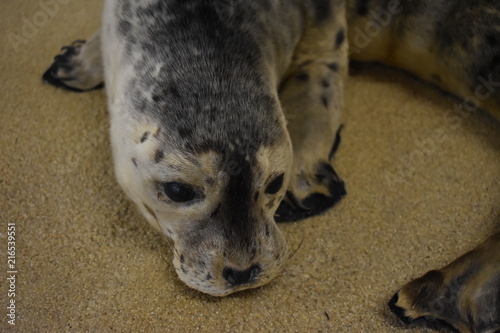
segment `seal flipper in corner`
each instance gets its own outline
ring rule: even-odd
[[[83,40],[78,40],[74,42],[69,46],[64,46],[59,55],[55,56],[52,64],[44,73],[42,77],[43,81],[57,87],[71,91],[80,92],[102,88],[104,79],[103,74],[101,51],[101,44],[100,29],[87,41]]]
[[[388,304],[390,308],[404,323],[409,324],[422,319],[447,324],[460,333],[478,332],[485,333],[500,333],[500,233],[497,233],[479,246],[440,270],[433,270],[407,284],[399,291],[394,296]]]

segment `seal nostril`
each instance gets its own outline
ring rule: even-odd
[[[231,268],[227,267],[223,269],[223,274],[222,272],[223,277],[230,285],[234,285],[236,284],[235,279],[236,271]]]
[[[250,269],[250,276],[249,280],[251,281],[257,278],[258,275],[260,274],[261,270],[260,266],[256,264],[254,264]]]
[[[254,264],[248,269],[243,271],[227,267],[224,268],[222,274],[223,277],[230,285],[235,286],[248,283],[256,279],[259,274],[260,274],[261,270],[260,266],[258,264]]]

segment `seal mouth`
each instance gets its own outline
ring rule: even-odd
[[[201,293],[215,297],[224,297],[244,291],[252,290],[253,289],[257,289],[269,283],[273,278],[268,278],[270,279],[266,279],[260,280],[256,279],[243,284],[239,284],[235,286],[228,284],[221,288],[211,287],[204,288],[198,285],[192,286],[185,282],[187,286]]]

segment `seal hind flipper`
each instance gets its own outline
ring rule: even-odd
[[[467,253],[442,269],[430,271],[421,277],[410,282],[394,295],[388,304],[390,309],[406,324],[410,324],[420,320],[438,321],[450,325],[458,332],[498,332],[500,328],[500,233],[497,233],[475,249]]]

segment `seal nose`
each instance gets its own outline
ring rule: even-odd
[[[228,267],[224,267],[222,274],[223,278],[232,286],[236,286],[248,283],[254,280],[261,272],[261,267],[257,264],[255,264],[246,270],[239,270]]]

